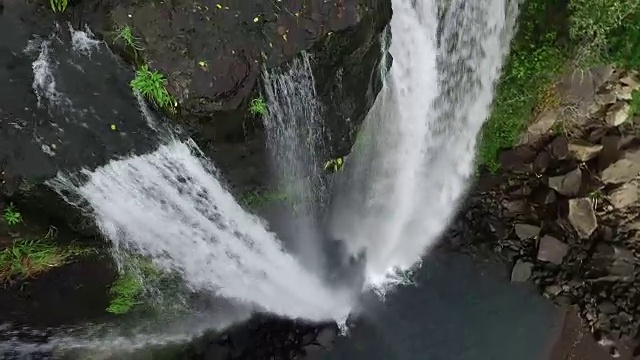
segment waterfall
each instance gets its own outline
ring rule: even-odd
[[[473,171],[476,140],[482,125],[489,115],[494,85],[497,79],[512,36],[517,10],[517,2],[508,0],[469,1],[451,0],[444,7],[434,1],[393,0],[392,39],[390,47],[393,63],[382,90],[367,117],[348,161],[332,211],[331,235],[345,242],[352,255],[363,255],[366,259],[367,286],[383,288],[400,280],[396,276],[419,265],[422,254],[435,244],[455,212]]]
[[[278,182],[279,191],[285,194],[287,201],[291,208],[290,215],[287,220],[289,230],[294,233],[292,251],[311,269],[317,272],[321,270],[324,264],[321,254],[317,209],[323,202],[324,189],[321,159],[323,159],[324,147],[323,139],[324,133],[321,109],[316,93],[309,55],[305,53],[295,60],[287,70],[264,71],[265,90],[268,102],[268,114],[264,120],[268,140],[267,145]]]
[[[336,319],[347,315],[352,304],[348,294],[333,290],[325,286],[319,278],[305,269],[296,258],[284,251],[277,237],[268,231],[260,219],[246,212],[216,179],[213,165],[198,157],[196,145],[174,141],[149,154],[112,162],[92,172],[84,171],[89,180],[78,187],[70,176],[59,175],[56,182],[58,188],[71,189],[88,201],[100,228],[117,249],[125,249],[150,257],[159,268],[168,272],[177,272],[192,291],[209,293],[255,307],[259,310],[293,318],[302,318],[317,321]]]
[[[380,71],[386,76],[382,90],[366,118],[344,172],[336,175],[331,204],[327,200],[321,170],[324,159],[322,113],[314,87],[310,58],[305,53],[286,70],[264,73],[269,112],[265,122],[275,173],[292,206],[290,218],[294,234],[290,252],[262,219],[245,211],[220,183],[221,175],[213,164],[206,160],[192,141],[180,142],[169,136],[156,136],[163,144],[145,155],[124,157],[92,170],[81,170],[81,176],[61,172],[50,184],[61,194],[73,193],[80,196],[115,249],[139,253],[152,259],[157,268],[179,275],[192,292],[224,298],[256,310],[310,321],[344,320],[356,303],[351,289],[330,287],[319,270],[325,265],[320,244],[325,229],[320,227],[318,208],[330,205],[329,236],[343,242],[349,254],[364,260],[367,286],[376,288],[398,279],[393,277],[417,266],[423,253],[433,246],[456,210],[473,169],[476,138],[489,113],[495,84],[511,38],[517,10],[516,0],[449,0],[443,8],[435,1],[393,0],[390,47],[393,65],[387,74],[384,60]],[[56,79],[48,42],[40,42],[38,59],[34,63],[34,90],[40,104],[73,106]],[[90,56],[94,45],[78,34],[73,39],[77,52]],[[147,108],[140,111],[152,130],[157,128]],[[111,120],[101,119],[106,130]],[[121,120],[117,127],[125,127],[129,123]]]

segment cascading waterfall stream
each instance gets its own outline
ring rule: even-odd
[[[390,48],[393,64],[384,86],[365,122],[348,163],[333,209],[332,235],[345,242],[353,255],[365,254],[367,286],[381,288],[401,280],[395,277],[418,264],[423,253],[436,242],[455,212],[473,169],[476,140],[479,130],[489,114],[494,84],[497,79],[511,39],[517,12],[517,2],[506,0],[475,2],[452,0],[441,4],[425,1],[393,0],[392,39]]]
[[[279,181],[278,186],[291,208],[288,227],[295,234],[291,246],[293,252],[311,269],[316,272],[321,271],[325,263],[322,257],[320,232],[318,226],[318,207],[323,204],[324,187],[320,161],[323,157],[324,145],[323,139],[324,133],[321,109],[316,93],[309,54],[303,53],[300,58],[294,60],[289,69],[285,71],[264,71],[265,90],[268,103],[268,113],[264,120],[268,140],[267,144],[276,176]]]
[[[116,248],[124,248],[148,256],[164,271],[177,271],[193,291],[207,291],[222,297],[255,306],[260,310],[288,317],[321,321],[346,317],[352,302],[347,294],[328,289],[318,277],[304,269],[296,258],[285,252],[275,234],[268,232],[262,221],[244,210],[207,169],[213,167],[191,153],[198,150],[194,144],[171,142],[150,154],[112,162],[92,172],[85,172],[90,180],[74,190],[89,202],[101,230],[113,243]],[[56,182],[63,188],[74,188],[72,180],[59,175]]]
[[[285,73],[265,73],[266,93],[269,103],[269,115],[265,122],[271,150],[280,180],[298,211],[291,221],[298,232],[294,252],[289,252],[261,219],[245,211],[219,181],[220,175],[213,164],[207,162],[192,141],[182,142],[160,134],[164,144],[151,153],[113,161],[81,176],[60,173],[50,184],[61,193],[69,191],[81,196],[95,216],[97,224],[116,249],[124,249],[146,255],[162,270],[179,274],[190,290],[227,299],[249,307],[286,317],[320,321],[331,320],[344,321],[356,304],[353,289],[329,287],[323,280],[324,253],[320,250],[321,234],[318,206],[326,204],[321,172],[323,128],[308,57],[304,55]],[[513,30],[517,9],[516,0],[492,0],[482,1],[450,0],[442,7],[435,1],[393,0],[390,52],[394,60],[382,90],[367,117],[343,173],[337,175],[332,194],[330,236],[343,242],[352,256],[364,255],[367,286],[376,287],[395,281],[389,276],[413,268],[447,225],[465,191],[472,170],[477,135],[489,112],[493,91]],[[47,44],[41,44],[41,57],[34,62],[34,88],[39,100],[47,99],[51,106],[63,99],[64,106],[73,106],[56,87]],[[77,51],[91,53],[79,35],[73,41]],[[149,112],[142,107],[143,116],[150,118]]]

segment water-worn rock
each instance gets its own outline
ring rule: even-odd
[[[610,314],[614,314],[617,312],[617,308],[614,304],[609,301],[604,301],[606,302],[601,303],[598,305],[598,309],[605,314],[612,315]]]
[[[549,166],[551,161],[551,157],[548,152],[544,151],[538,153],[533,163],[533,169],[535,172],[540,174],[545,173]]]
[[[638,181],[636,180],[624,184],[613,190],[609,195],[609,200],[612,206],[617,209],[622,209],[627,207],[637,202],[639,198],[640,188]]]
[[[548,178],[548,186],[556,191],[560,194],[567,196],[574,196],[579,193],[582,182],[582,174],[581,169],[577,168],[572,171],[563,175]]]
[[[628,120],[630,116],[630,105],[624,101],[620,101],[616,103],[609,109],[605,118],[606,122],[611,126],[618,126],[622,124]]]
[[[633,275],[635,268],[636,259],[632,251],[623,247],[618,246],[614,246],[613,249],[612,261],[607,268],[608,272],[613,275],[620,276],[624,277]]]
[[[532,146],[526,145],[520,145],[513,149],[504,151],[499,154],[499,161],[502,168],[506,170],[518,173],[525,173],[531,171],[532,169],[531,163],[536,156],[536,151]]]
[[[536,118],[528,127],[525,133],[521,138],[519,144],[533,144],[545,134],[549,132],[556,122],[558,118],[558,115],[556,111],[545,111]]]
[[[603,171],[600,177],[603,182],[609,184],[617,184],[624,183],[630,181],[636,177],[640,174],[640,163],[624,158],[615,162],[609,166],[605,169]]]
[[[511,282],[524,282],[528,280],[531,276],[533,267],[532,263],[520,260],[518,260],[513,267],[511,275]]]
[[[514,229],[516,234],[520,240],[525,240],[537,237],[540,233],[541,228],[538,226],[527,224],[523,224],[519,223],[521,224],[515,224]]]
[[[567,158],[569,154],[569,144],[568,139],[564,136],[556,136],[553,140],[549,146],[549,152],[552,157],[557,160],[563,160]]]
[[[568,245],[554,237],[549,235],[544,235],[540,240],[538,249],[537,258],[540,261],[547,262],[558,265],[561,264],[564,258],[568,251]]]
[[[568,146],[569,151],[573,157],[580,161],[585,162],[590,160],[596,157],[603,149],[603,145],[599,144],[594,145],[584,141],[572,141]]]
[[[613,104],[617,101],[617,98],[615,94],[610,92],[610,93],[601,94],[597,94],[595,97],[595,101],[597,105],[602,106]]]
[[[586,238],[590,237],[597,227],[597,221],[591,200],[588,198],[569,199],[569,209],[568,220],[581,238]]]

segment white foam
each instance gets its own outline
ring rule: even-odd
[[[347,293],[331,290],[317,277],[301,266],[297,259],[283,250],[280,241],[264,227],[263,222],[243,209],[206,168],[205,164],[192,154],[192,149],[184,143],[172,142],[147,155],[112,162],[87,174],[90,179],[87,183],[74,189],[70,178],[60,175],[53,185],[58,188],[70,188],[88,201],[102,231],[113,243],[115,249],[129,249],[150,257],[162,270],[178,272],[192,291],[209,291],[225,298],[283,316],[318,321],[339,318],[349,312],[352,300]]]
[[[347,167],[344,195],[335,206],[332,227],[333,236],[344,240],[353,254],[365,253],[367,285],[381,290],[403,278],[396,275],[418,266],[421,256],[434,245],[447,226],[466,190],[473,167],[476,142],[479,130],[489,114],[494,84],[498,77],[512,35],[517,9],[517,2],[502,0],[474,1],[452,0],[447,7],[439,10],[437,2],[429,1],[393,0],[393,7],[391,52],[393,63],[385,84],[366,120]],[[440,40],[437,33],[439,16],[443,27]]]

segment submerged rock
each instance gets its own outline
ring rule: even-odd
[[[533,267],[533,263],[523,261],[519,259],[515,264],[512,270],[511,277],[511,282],[524,282],[528,280],[531,276]]]

